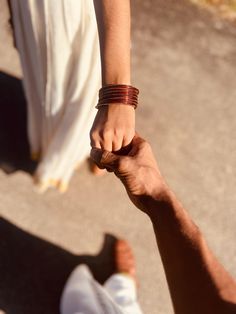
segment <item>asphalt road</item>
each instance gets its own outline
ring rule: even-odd
[[[165,0],[132,1],[133,11],[133,81],[141,90],[141,105],[137,112],[137,130],[151,142],[161,169],[169,184],[180,198],[204,233],[211,247],[228,270],[235,275],[236,251],[236,213],[236,133],[235,78],[236,56],[235,26],[222,21],[184,1]],[[16,51],[12,48],[12,40],[7,22],[8,16],[5,0],[0,1],[0,157],[0,309],[9,314],[57,314],[60,292],[68,274],[77,263],[88,263],[99,281],[103,282],[112,270],[111,247],[115,236],[127,238],[132,245],[136,256],[139,281],[139,299],[145,314],[168,314],[173,312],[163,270],[150,222],[146,216],[131,205],[121,185],[111,173],[99,179],[90,174],[86,163],[74,176],[68,192],[62,196],[52,189],[42,196],[33,189],[31,174],[35,165],[29,161],[25,125],[25,103],[20,81],[21,73]]]

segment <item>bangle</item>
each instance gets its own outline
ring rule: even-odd
[[[136,110],[138,103],[138,98],[139,90],[133,86],[121,84],[108,84],[110,85],[106,85],[99,90],[99,98],[98,103],[96,107],[97,109],[103,106],[106,106],[110,104],[114,104],[114,103],[133,106]]]

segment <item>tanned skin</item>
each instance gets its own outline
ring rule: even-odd
[[[227,314],[236,313],[236,285],[235,281],[227,272],[212,253],[199,229],[191,219],[189,215],[177,198],[167,185],[161,174],[149,144],[139,136],[135,136],[132,142],[129,152],[126,154],[120,155],[98,149],[92,149],[91,156],[99,166],[115,173],[118,178],[122,181],[131,200],[135,205],[149,216],[153,225],[159,250],[163,264],[174,308],[176,314]]]

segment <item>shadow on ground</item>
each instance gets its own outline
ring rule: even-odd
[[[8,221],[2,218],[0,218],[0,283],[0,309],[9,314],[23,313],[26,314],[48,314],[54,314],[59,313],[59,305],[60,297],[64,284],[70,273],[77,265],[82,263],[88,265],[97,280],[102,284],[114,271],[114,262],[112,252],[116,238],[106,233],[105,237],[103,247],[97,256],[83,255],[77,256],[59,247],[19,229]]]
[[[18,170],[22,170],[32,174],[35,170],[36,164],[30,160],[29,146],[27,139],[27,123],[26,102],[24,96],[21,80],[0,71],[0,106],[1,110],[0,119],[0,168],[7,173],[11,173]]]

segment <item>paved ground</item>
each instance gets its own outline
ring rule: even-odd
[[[203,231],[210,245],[229,271],[236,275],[236,248],[235,244],[236,232],[236,192],[236,108],[235,104],[236,28],[181,0],[136,0],[133,4],[133,76],[135,84],[141,88],[142,103],[137,113],[137,128],[152,144],[161,168],[169,183],[179,196]],[[172,314],[172,309],[159,256],[156,247],[151,225],[147,218],[130,204],[121,185],[111,174],[98,179],[91,176],[86,165],[74,176],[68,194],[60,195],[54,190],[40,196],[34,191],[30,174],[35,166],[27,160],[27,145],[25,131],[25,104],[19,80],[11,75],[20,76],[19,64],[7,28],[7,12],[4,0],[0,0],[0,96],[1,109],[0,124],[0,215],[0,308],[8,314],[56,314],[60,292],[67,275],[77,263],[86,262],[91,266],[96,277],[102,282],[113,268],[109,252],[115,236],[127,238],[133,246],[136,255],[140,285],[140,302],[146,314]]]

